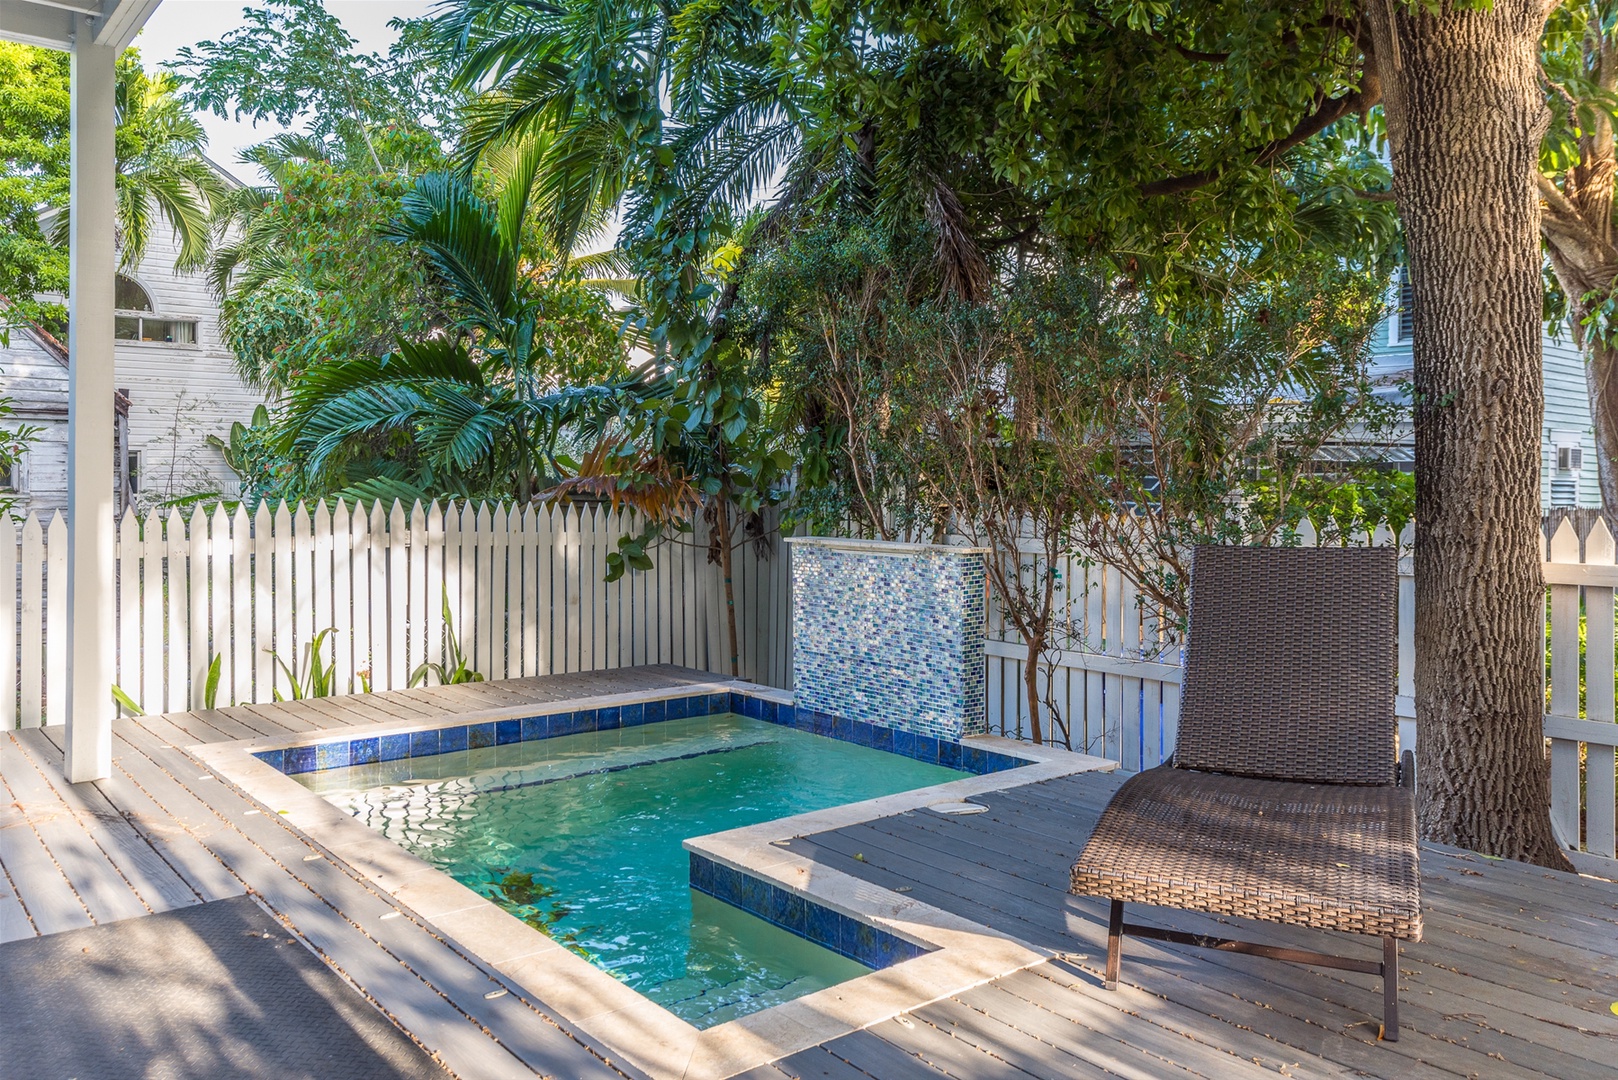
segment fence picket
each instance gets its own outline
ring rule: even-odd
[[[333,525],[331,510],[324,500],[315,505],[311,518],[312,526],[311,620],[313,633],[317,634],[329,628],[334,630],[326,639],[321,653],[339,669],[333,673],[333,679],[347,676],[351,671],[349,664],[341,659],[350,648],[344,628],[338,627],[334,618],[332,590],[333,572],[332,564],[334,545],[332,533]]]
[[[369,516],[362,503],[355,502],[348,520],[349,538],[347,551],[349,567],[352,649],[354,678],[357,690],[370,680],[374,688],[372,653],[373,649],[371,632]]]
[[[140,584],[142,600],[141,605],[141,694],[136,700],[146,712],[163,712],[166,708],[166,680],[165,661],[169,651],[164,646],[164,613],[166,545],[163,520],[155,509],[148,512],[142,531]]]
[[[447,605],[448,618],[445,629],[444,656],[448,656],[449,635],[453,635],[464,653],[469,653],[473,638],[463,633],[466,623],[461,603],[466,591],[463,581],[463,554],[462,523],[464,504],[446,504],[444,516],[443,603]]]
[[[411,508],[408,537],[409,547],[409,582],[408,612],[406,620],[408,639],[406,646],[408,656],[404,678],[426,660],[427,627],[429,623],[426,606],[426,561],[429,557],[426,529],[426,512],[418,499]]]
[[[1551,664],[1549,712],[1576,717],[1579,713],[1579,618],[1580,586],[1554,583],[1551,587]],[[1579,838],[1579,745],[1571,740],[1553,739],[1551,747],[1552,820],[1564,841],[1576,844]],[[1552,561],[1577,563],[1579,559],[1579,541],[1571,523],[1565,519],[1551,539],[1550,550]]]
[[[231,637],[231,543],[229,517],[221,503],[208,518],[210,542],[209,598],[211,631],[209,656],[201,672],[201,679],[207,680],[215,654],[220,658],[220,678],[218,686],[223,692],[223,701],[228,705],[233,674],[233,659]],[[200,689],[195,703],[199,707],[206,703]]]
[[[8,516],[0,519],[0,681],[0,730],[10,730],[18,726],[18,696],[16,689],[19,679],[17,627],[19,614],[17,583],[18,555],[17,527]]]
[[[189,665],[184,669],[190,673],[182,708],[201,708],[201,690],[209,661],[209,623],[208,566],[211,550],[206,513],[200,505],[193,510],[189,523],[186,574],[189,590],[188,638],[189,644]]]
[[[294,556],[293,518],[287,503],[283,500],[273,516],[273,584],[274,636],[272,642],[263,643],[260,648],[269,648],[276,661],[272,674],[272,687],[279,686],[290,697],[291,685],[282,665],[294,666],[297,662],[296,643],[293,631],[295,619],[293,610],[295,593],[293,578]]]
[[[19,710],[21,726],[26,729],[43,725],[44,691],[44,651],[45,553],[43,531],[36,516],[30,515],[25,522],[21,533],[20,626],[20,681]]]
[[[64,723],[68,665],[67,592],[65,586],[67,571],[67,525],[63,515],[58,511],[52,517],[46,532],[47,571],[45,577],[45,593],[46,679],[43,704],[46,722]],[[53,583],[64,587],[52,587]]]
[[[1615,694],[1597,692],[1596,688],[1615,687],[1614,640],[1615,633],[1614,590],[1611,586],[1584,586],[1586,629],[1586,690],[1586,720],[1615,724]],[[1585,780],[1586,784],[1585,847],[1590,853],[1609,858],[1618,857],[1615,842],[1615,813],[1618,809],[1618,793],[1615,788],[1615,746],[1586,743]],[[1585,540],[1585,563],[1612,567],[1617,562],[1614,539],[1604,522],[1598,519]],[[1614,725],[1612,733],[1618,737],[1618,725]]]
[[[445,516],[443,507],[435,503],[429,509],[426,528],[425,597],[423,620],[426,645],[425,662],[440,664],[444,663],[445,627],[442,614],[445,594],[444,576],[445,556]]]
[[[253,668],[253,692],[250,700],[256,702],[271,701],[275,679],[273,652],[275,627],[274,578],[274,544],[271,508],[262,501],[254,512],[252,545],[253,633],[250,646]]]
[[[410,668],[406,642],[406,630],[408,614],[408,545],[406,515],[402,503],[396,499],[389,514],[389,524],[387,556],[389,598],[388,615],[389,669],[390,680],[385,686],[389,689],[403,688],[408,680]]]
[[[244,507],[238,505],[234,513],[231,528],[231,549],[232,571],[230,594],[232,641],[232,677],[228,683],[222,681],[222,687],[229,687],[226,696],[231,704],[241,704],[253,700],[253,666],[252,645],[254,628],[252,601],[252,565],[253,543],[250,520]]]
[[[490,665],[488,669],[490,678],[509,678],[508,661],[509,620],[508,565],[507,537],[511,527],[511,518],[503,502],[494,507],[491,524],[490,543],[486,549],[491,553],[488,577],[488,590],[490,602],[490,615],[486,624],[490,632]]]
[[[338,499],[332,513],[330,530],[331,556],[331,604],[337,640],[336,647],[337,684],[349,693],[361,692],[362,685],[356,673],[366,665],[359,652],[353,605],[353,523],[347,501]]]
[[[368,589],[370,616],[370,666],[372,687],[378,690],[393,688],[391,660],[388,632],[387,542],[385,517],[381,500],[376,500],[370,506],[368,527]]]

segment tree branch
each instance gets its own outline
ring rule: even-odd
[[[1314,112],[1302,119],[1290,134],[1249,151],[1255,164],[1264,164],[1278,158],[1352,112],[1363,112],[1380,102],[1380,93],[1356,91],[1338,97],[1325,99]],[[1145,198],[1184,193],[1215,182],[1225,170],[1221,166],[1143,184],[1139,190]]]

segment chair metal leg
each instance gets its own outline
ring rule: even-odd
[[[1398,956],[1398,940],[1391,936],[1384,936],[1383,948],[1382,976],[1383,980],[1383,1023],[1382,1038],[1391,1043],[1399,1040],[1398,993],[1399,979]]]
[[[1118,982],[1121,964],[1121,949],[1123,934],[1123,917],[1124,905],[1123,901],[1114,899],[1111,903],[1109,926],[1108,951],[1104,985],[1106,990],[1115,990]]]

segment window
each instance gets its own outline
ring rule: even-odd
[[[133,451],[128,453],[126,460],[126,476],[128,491],[132,494],[139,494],[141,490],[141,451]]]
[[[0,491],[12,492],[16,490],[16,484],[12,465],[0,463]]]
[[[196,321],[158,318],[149,315],[154,309],[149,294],[136,281],[119,274],[115,280],[115,339],[127,341],[161,342],[193,345],[196,341]]]
[[[150,312],[154,310],[149,296],[142,286],[133,280],[122,275],[117,275],[115,282],[115,306],[119,311]]]
[[[192,344],[196,343],[196,322],[192,320],[163,319],[120,314],[115,317],[115,336],[116,340]]]
[[[1398,296],[1394,339],[1397,344],[1413,341],[1416,325],[1416,313],[1413,296],[1413,289],[1407,267],[1401,267],[1398,274]]]

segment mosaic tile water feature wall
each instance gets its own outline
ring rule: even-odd
[[[985,705],[985,564],[982,550],[816,538],[792,538],[794,690],[798,707],[949,741],[987,732]]]

